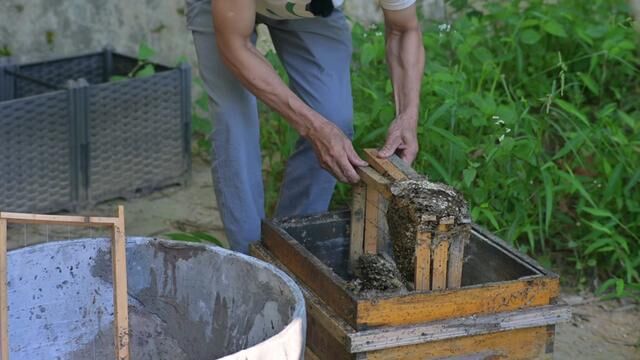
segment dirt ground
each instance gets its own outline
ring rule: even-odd
[[[555,354],[554,359],[604,359],[608,360],[625,359],[640,359],[640,306],[635,303],[623,301],[601,301],[590,294],[577,294],[571,289],[563,289],[563,300],[572,305],[573,316],[570,322],[559,325],[556,332]],[[187,187],[168,188],[140,198],[116,201],[98,206],[86,213],[100,215],[112,215],[116,204],[126,204],[126,227],[127,235],[151,236],[161,236],[171,232],[204,231],[215,236],[226,243],[222,225],[216,204],[208,165],[199,160],[194,160],[192,183]],[[13,241],[10,236],[10,248],[23,245],[18,235]]]

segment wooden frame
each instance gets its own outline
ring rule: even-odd
[[[511,311],[452,318],[409,326],[403,325],[356,331],[336,313],[336,308],[329,306],[294,273],[261,244],[253,244],[250,249],[252,255],[279,267],[299,283],[307,305],[307,353],[314,359],[338,360],[343,359],[423,359],[486,353],[487,358],[492,355],[510,358],[551,358],[555,324],[570,319],[570,308],[564,304],[554,305],[546,305]]]
[[[392,196],[390,188],[392,182],[420,178],[419,174],[395,155],[387,159],[378,158],[374,149],[364,149],[365,155],[370,167],[362,167],[357,170],[362,180],[359,184],[354,185],[353,192],[350,253],[350,269],[354,272],[358,258],[363,254],[376,254],[386,247],[387,237],[386,209]],[[437,228],[437,232],[421,231],[416,233],[415,251],[414,286],[417,290],[435,290],[459,288],[461,284],[464,241],[458,236],[455,240],[449,231],[453,230],[466,229],[464,224],[455,225],[456,219],[451,218],[441,219],[438,224],[435,217],[429,217],[421,222],[431,222],[431,228]],[[458,219],[459,224],[467,219]]]
[[[549,305],[554,303],[559,293],[559,279],[557,275],[544,269],[533,260],[518,252],[502,241],[476,225],[472,225],[471,234],[474,242],[480,243],[499,255],[509,259],[534,275],[503,281],[499,281],[436,291],[418,290],[403,294],[391,294],[372,298],[364,296],[360,298],[348,290],[347,282],[326,265],[290,234],[287,227],[269,220],[263,222],[262,230],[264,247],[330,308],[356,330],[361,330],[385,326],[408,325],[451,318],[518,310],[530,307]],[[318,223],[329,220],[342,224],[350,222],[348,212],[327,214],[316,217]],[[314,224],[311,219],[295,226],[310,226]]]
[[[64,225],[84,227],[104,227],[112,229],[111,249],[113,277],[114,299],[114,336],[115,356],[116,360],[126,360],[130,359],[129,342],[129,332],[126,263],[126,245],[124,207],[119,205],[116,217],[98,217],[28,214],[22,213],[0,212],[0,341],[1,345],[0,354],[0,360],[9,360],[8,342],[7,279],[6,275],[7,255],[7,227],[8,223],[31,224]]]

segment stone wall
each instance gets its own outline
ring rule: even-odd
[[[158,52],[157,61],[173,65],[180,56],[195,57],[190,34],[185,29],[184,0],[0,0],[0,48],[6,46],[19,61],[29,61],[56,56],[76,54],[95,51],[110,44],[118,51],[135,55],[139,44],[143,42],[149,43]]]
[[[157,51],[157,60],[168,65],[174,64],[179,57],[185,56],[195,63],[195,53],[190,35],[186,28],[184,0],[0,0],[0,49],[6,48],[20,61],[33,61],[56,56],[69,55],[95,51],[111,44],[117,51],[135,55],[139,44],[144,41]],[[346,0],[345,10],[353,19],[364,22],[372,22],[381,20],[375,0]],[[444,14],[443,0],[420,0],[427,17],[438,18]]]

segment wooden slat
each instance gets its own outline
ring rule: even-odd
[[[390,240],[387,220],[386,217],[389,201],[382,196],[378,196],[378,213],[377,217],[378,225],[377,246],[377,250],[379,253],[384,252],[388,249]]]
[[[466,287],[458,289],[435,292],[417,293],[398,296],[386,296],[375,299],[362,299],[358,301],[356,329],[371,328],[381,326],[386,326],[414,324],[456,317],[511,311],[529,307],[547,305],[559,295],[559,280],[555,277],[540,276],[531,278],[525,281],[519,280]]]
[[[356,332],[349,335],[350,343],[349,351],[353,353],[358,352],[366,352],[436,341],[519,329],[546,326],[568,321],[571,317],[571,311],[567,305],[550,305],[509,312],[476,316],[456,318],[411,326],[389,327],[378,329]]]
[[[126,248],[125,225],[124,210],[123,206],[118,206],[118,221],[114,224],[111,247],[114,295],[114,318],[115,352],[117,360],[128,360],[130,356],[129,347],[129,332],[128,309],[127,279],[126,264]]]
[[[430,290],[431,266],[431,233],[427,231],[423,232],[418,232],[416,238],[415,261],[415,289],[418,291],[423,291]]]
[[[389,187],[391,183],[390,181],[381,175],[371,167],[358,167],[357,170],[358,174],[363,182],[366,183],[367,187],[372,187],[376,189],[383,196],[388,199],[390,199],[392,195]]]
[[[545,354],[549,357],[551,358],[553,354],[554,350],[555,334],[556,326],[554,325],[549,325],[546,327],[547,331],[547,341],[545,347]],[[570,317],[571,319],[571,314]]]
[[[7,277],[7,219],[0,219],[0,360],[8,360],[9,351],[8,342],[8,300]]]
[[[423,177],[423,176],[416,172],[412,167],[407,164],[401,159],[396,155],[395,154],[388,158],[388,159],[391,163],[394,166],[404,174],[407,178],[412,179],[418,179]]]
[[[365,157],[370,166],[384,176],[388,176],[396,181],[407,179],[407,176],[399,169],[388,159],[379,158],[377,155],[377,150],[373,149],[364,149]]]
[[[430,348],[440,348],[442,343],[458,344],[471,335],[478,340],[478,334],[497,332],[504,339],[512,339],[510,335],[514,329],[537,327],[564,321],[570,318],[570,310],[566,305],[537,307],[505,313],[471,316],[464,318],[453,318],[448,320],[410,326],[400,326],[355,332],[350,326],[340,319],[335,317],[335,312],[329,308],[311,291],[304,285],[300,285],[301,290],[305,298],[308,317],[315,319],[310,323],[317,333],[326,334],[321,337],[308,338],[306,343],[316,349],[322,349],[314,353],[321,359],[339,359],[345,356],[343,351],[355,353],[366,358],[370,355],[414,354],[418,359],[429,358]],[[299,280],[278,261],[261,245],[255,244],[250,247],[251,255],[275,265],[283,270],[299,283]],[[453,346],[451,355],[461,355],[472,348],[464,347],[458,350]],[[526,347],[529,342],[514,344],[514,349],[520,346]],[[479,346],[476,351],[481,352],[491,348]],[[320,348],[321,343],[327,345],[333,343],[330,347]],[[343,348],[336,354],[335,347]],[[547,326],[547,335],[552,326]],[[329,333],[333,340],[326,338]]]
[[[449,257],[447,273],[447,288],[451,289],[460,288],[462,281],[462,274],[464,259],[464,250],[465,244],[468,240],[468,235],[470,232],[470,225],[458,225],[458,232],[452,240],[449,252]],[[466,235],[460,232],[463,226],[467,226]]]
[[[366,186],[361,183],[353,186],[353,196],[351,213],[350,240],[349,265],[352,272],[355,268],[358,258],[362,255],[364,248],[365,211],[366,201]]]
[[[347,283],[336,275],[325,265],[287,233],[275,226],[272,222],[265,220],[262,226],[262,241],[267,250],[300,280],[321,297],[328,306],[335,310],[338,315],[352,326],[355,326],[355,319],[356,301],[346,292]]]
[[[550,355],[545,352],[545,347],[548,337],[545,327],[532,328],[515,330],[453,339],[394,348],[366,353],[366,360],[424,360],[428,359],[473,360],[504,359],[515,360],[552,359]]]
[[[5,219],[11,223],[34,224],[68,225],[75,226],[84,226],[111,227],[119,220],[117,218],[103,217],[79,216],[51,215],[4,212],[0,212],[0,219]]]
[[[304,359],[307,360],[321,360],[317,355],[308,348],[310,347],[305,347]]]
[[[338,342],[335,336],[331,332],[329,328],[324,327],[322,323],[320,323],[318,318],[310,314],[307,318],[307,327],[306,344],[321,360],[348,360],[352,358],[352,356],[347,350],[347,346]]]
[[[447,263],[449,259],[449,242],[451,239],[447,233],[449,230],[449,225],[441,224],[437,226],[440,234],[436,234],[438,244],[433,251],[433,273],[431,276],[431,289],[436,290],[441,290],[447,287]]]
[[[378,250],[379,222],[379,214],[380,216],[379,207],[380,199],[381,195],[375,187],[368,185],[366,187],[366,205],[365,218],[364,241],[364,253],[369,254],[376,254]]]

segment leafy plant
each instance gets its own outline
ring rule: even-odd
[[[7,45],[2,45],[4,46],[0,47],[0,57],[8,57],[12,55],[11,51],[10,50]]]
[[[533,0],[472,3],[453,1],[454,17],[444,24],[424,23],[424,43],[429,57],[422,85],[419,134],[421,150],[414,167],[434,180],[448,183],[463,191],[471,203],[474,220],[526,252],[564,271],[580,287],[595,285],[601,292],[618,296],[636,296],[640,290],[640,123],[640,67],[637,38],[625,0],[611,0],[547,2]],[[385,56],[384,31],[380,24],[369,27],[353,24],[354,51],[352,78],[355,112],[355,148],[378,147],[384,142],[387,127],[395,112]],[[285,160],[294,147],[296,136],[280,117],[263,109],[262,148],[265,161],[265,184],[268,209],[272,209],[281,183]],[[349,201],[349,186],[339,184],[334,201],[338,206]]]
[[[200,79],[195,79],[194,83],[198,86],[200,90],[199,94],[195,100],[192,112],[192,124],[193,146],[192,150],[195,155],[206,159],[210,154],[211,148],[210,135],[213,129],[210,117],[209,104],[208,96]]]
[[[155,54],[155,50],[145,43],[142,43],[139,45],[137,57],[138,61],[136,65],[126,76],[118,75],[114,75],[110,77],[110,81],[119,81],[136,77],[138,78],[147,77],[152,75],[156,73],[154,65],[149,61]]]
[[[214,236],[213,236],[204,232],[195,231],[197,232],[172,233],[166,234],[167,237],[172,240],[189,242],[198,243],[209,243],[214,244],[221,247],[225,247],[225,245],[218,239]]]

